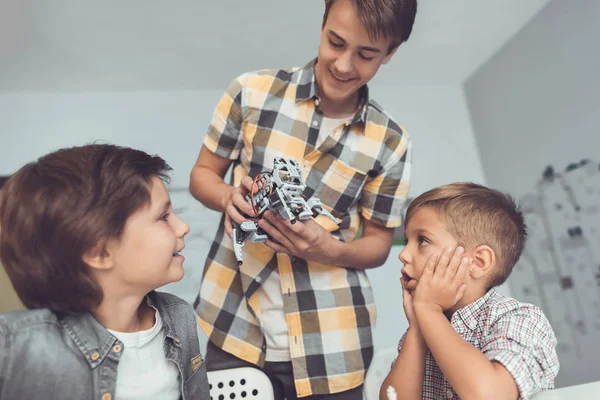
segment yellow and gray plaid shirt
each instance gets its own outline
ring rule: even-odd
[[[316,142],[324,115],[318,109],[319,100],[315,93],[314,60],[302,68],[258,71],[242,75],[233,82],[217,106],[204,143],[211,152],[234,161],[232,184],[239,184],[243,176],[272,170],[274,157],[279,156],[298,160],[308,189],[303,193],[307,198],[315,195],[340,222],[339,226],[322,215],[315,220],[339,240],[350,242],[355,239],[362,217],[384,227],[393,228],[402,224],[401,211],[409,190],[411,147],[408,135],[369,97],[366,85],[360,90],[361,100],[359,110],[350,122],[339,126],[316,148]],[[373,294],[365,270],[324,265],[275,253],[262,243],[245,242],[242,265],[238,267],[232,244],[221,222],[206,262],[200,292],[195,304],[202,328],[213,343],[241,359],[260,366],[264,365],[266,344],[261,325],[261,311],[256,291],[276,268],[279,274],[296,390],[299,397],[342,392],[361,385],[373,354],[372,329],[376,316]]]

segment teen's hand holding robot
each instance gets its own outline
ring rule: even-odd
[[[226,205],[225,230],[233,240],[235,256],[241,266],[243,261],[242,248],[246,241],[263,242],[276,251],[298,256],[315,249],[317,254],[325,252],[317,247],[324,245],[324,239],[331,239],[330,234],[312,220],[305,224],[295,225],[298,220],[305,221],[318,214],[326,216],[337,224],[335,217],[323,208],[321,201],[314,197],[306,200],[302,194],[306,187],[298,163],[294,160],[289,160],[276,156],[272,172],[261,172],[253,179],[244,177],[239,187],[234,188]],[[262,218],[267,217],[268,222]]]

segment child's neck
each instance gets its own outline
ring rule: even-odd
[[[484,285],[480,285],[476,284],[471,287],[471,291],[467,288],[462,298],[457,302],[455,306],[445,312],[445,314],[450,321],[452,316],[456,311],[468,305],[473,303],[482,297],[486,294],[488,290]]]
[[[106,328],[118,332],[136,332],[149,329],[155,324],[155,310],[146,304],[145,298],[140,299],[137,297],[133,297],[113,299],[105,297],[102,302],[92,313],[97,320]]]

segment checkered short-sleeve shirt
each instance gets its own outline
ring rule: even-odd
[[[324,115],[318,109],[319,100],[315,93],[314,60],[302,68],[259,71],[242,75],[233,82],[217,106],[204,143],[207,149],[218,155],[233,160],[232,184],[239,184],[243,176],[271,170],[276,156],[298,160],[307,188],[303,195],[319,197],[325,207],[341,222],[337,225],[325,217],[319,216],[315,220],[339,240],[351,242],[357,234],[361,220],[366,219],[381,226],[393,228],[402,224],[401,210],[408,194],[410,170],[411,144],[408,136],[369,95],[366,85],[360,91],[360,107],[352,120],[335,128],[318,147],[316,142]],[[373,354],[372,329],[376,316],[372,291],[365,271],[315,263],[275,253],[263,244],[246,242],[243,248],[243,264],[238,268],[232,243],[220,224],[206,262],[200,292],[195,304],[202,328],[212,342],[239,358],[263,366],[266,346],[260,319],[260,310],[256,291],[275,269],[279,273],[296,389],[298,397],[346,391],[362,384]]]
[[[487,294],[473,303],[460,309],[452,316],[451,325],[466,341],[481,351],[489,360],[498,362],[504,366],[513,377],[519,390],[521,399],[528,399],[536,393],[554,388],[554,381],[559,369],[559,363],[556,352],[557,339],[549,322],[540,309],[533,305],[519,302],[514,299],[500,295],[492,288]],[[428,350],[425,362],[425,373],[423,385],[423,399],[459,399],[437,364],[432,354]],[[399,341],[398,352],[402,348],[406,334]]]

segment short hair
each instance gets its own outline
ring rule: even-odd
[[[48,308],[57,313],[89,311],[99,305],[103,297],[102,290],[94,280],[90,268],[83,260],[84,254],[101,246],[104,251],[107,239],[120,238],[129,216],[150,202],[151,178],[156,176],[168,183],[167,174],[171,169],[163,159],[138,150],[106,144],[93,144],[58,150],[24,166],[5,183],[0,200],[0,259],[20,299],[27,308]]]
[[[382,38],[391,38],[391,43],[388,49],[388,53],[404,42],[408,40],[411,34],[415,19],[417,10],[417,0],[352,0],[353,5],[358,15],[360,20],[367,31],[371,40],[376,40]],[[325,0],[325,9],[322,26],[325,26],[331,7],[336,0]]]
[[[9,179],[9,176],[0,176],[0,190],[1,190],[6,181]]]
[[[460,182],[438,187],[423,193],[414,200],[407,209],[405,220],[406,224],[418,210],[427,207],[436,211],[446,228],[465,249],[471,249],[481,245],[488,245],[494,252],[496,256],[496,265],[488,283],[489,288],[501,285],[510,275],[524,248],[527,236],[527,231],[523,215],[519,207],[510,195],[473,183]]]

